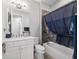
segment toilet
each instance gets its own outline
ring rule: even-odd
[[[35,58],[38,59],[44,59],[45,48],[41,45],[39,43],[39,38],[36,37],[34,41],[35,41]]]

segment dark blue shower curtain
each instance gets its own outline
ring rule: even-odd
[[[74,51],[73,58],[76,59],[77,59],[77,16],[76,14],[73,18],[74,24],[74,39],[73,44],[74,42],[73,47],[74,45]],[[74,19],[75,19],[75,20],[74,21]]]
[[[44,19],[42,20],[45,20],[48,27],[50,31],[57,34],[57,38],[56,42],[64,45],[67,46],[67,42],[69,42],[65,39],[65,35],[69,35],[70,28],[71,20],[72,22],[73,9],[74,5],[72,4],[69,5],[64,7],[56,11],[52,12],[49,14],[43,17]]]
[[[74,15],[76,13],[77,10],[76,10],[77,8],[76,8],[77,6],[76,6],[76,3],[72,3],[68,5],[63,7],[64,7],[57,10],[48,14],[48,15],[43,16],[43,20],[45,20],[46,23],[49,29],[49,31],[50,31],[54,33],[57,34],[57,38],[56,41],[57,43],[62,44],[64,45],[67,46],[67,42],[68,42],[67,39],[65,37],[66,35],[72,34],[74,36],[74,34],[76,35],[76,32],[75,31],[74,28],[72,29],[72,31],[70,29],[71,29],[71,23],[73,23],[73,25],[74,25],[74,21],[73,20],[75,20]],[[76,37],[75,37],[72,39],[72,43],[75,42],[74,44],[71,45],[74,45],[74,55],[73,56],[74,56],[74,59],[76,59]],[[74,26],[73,27],[74,27]]]

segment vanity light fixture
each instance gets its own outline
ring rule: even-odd
[[[13,3],[18,9],[22,9],[22,8],[27,6],[25,2],[26,1],[18,0],[12,0],[10,1],[12,5]]]

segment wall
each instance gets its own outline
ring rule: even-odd
[[[2,38],[6,37],[5,36],[6,31],[7,33],[7,17],[8,19],[7,14],[7,0],[2,0],[2,35],[3,33]],[[4,31],[5,29],[5,33]]]
[[[40,37],[40,4],[35,2],[32,2],[31,0],[30,5],[31,3],[30,8],[31,6],[30,13],[30,26],[31,36]]]
[[[53,11],[69,3],[75,0],[60,0],[60,1],[55,4],[56,5],[51,6],[51,11]]]
[[[45,10],[50,12],[51,10],[50,6],[45,4],[41,4],[41,9]]]

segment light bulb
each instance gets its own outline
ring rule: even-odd
[[[20,0],[17,0],[16,3],[21,5],[22,4]]]
[[[17,0],[10,0],[11,3],[15,2]]]
[[[21,4],[25,7],[26,7],[26,3],[24,2]]]

